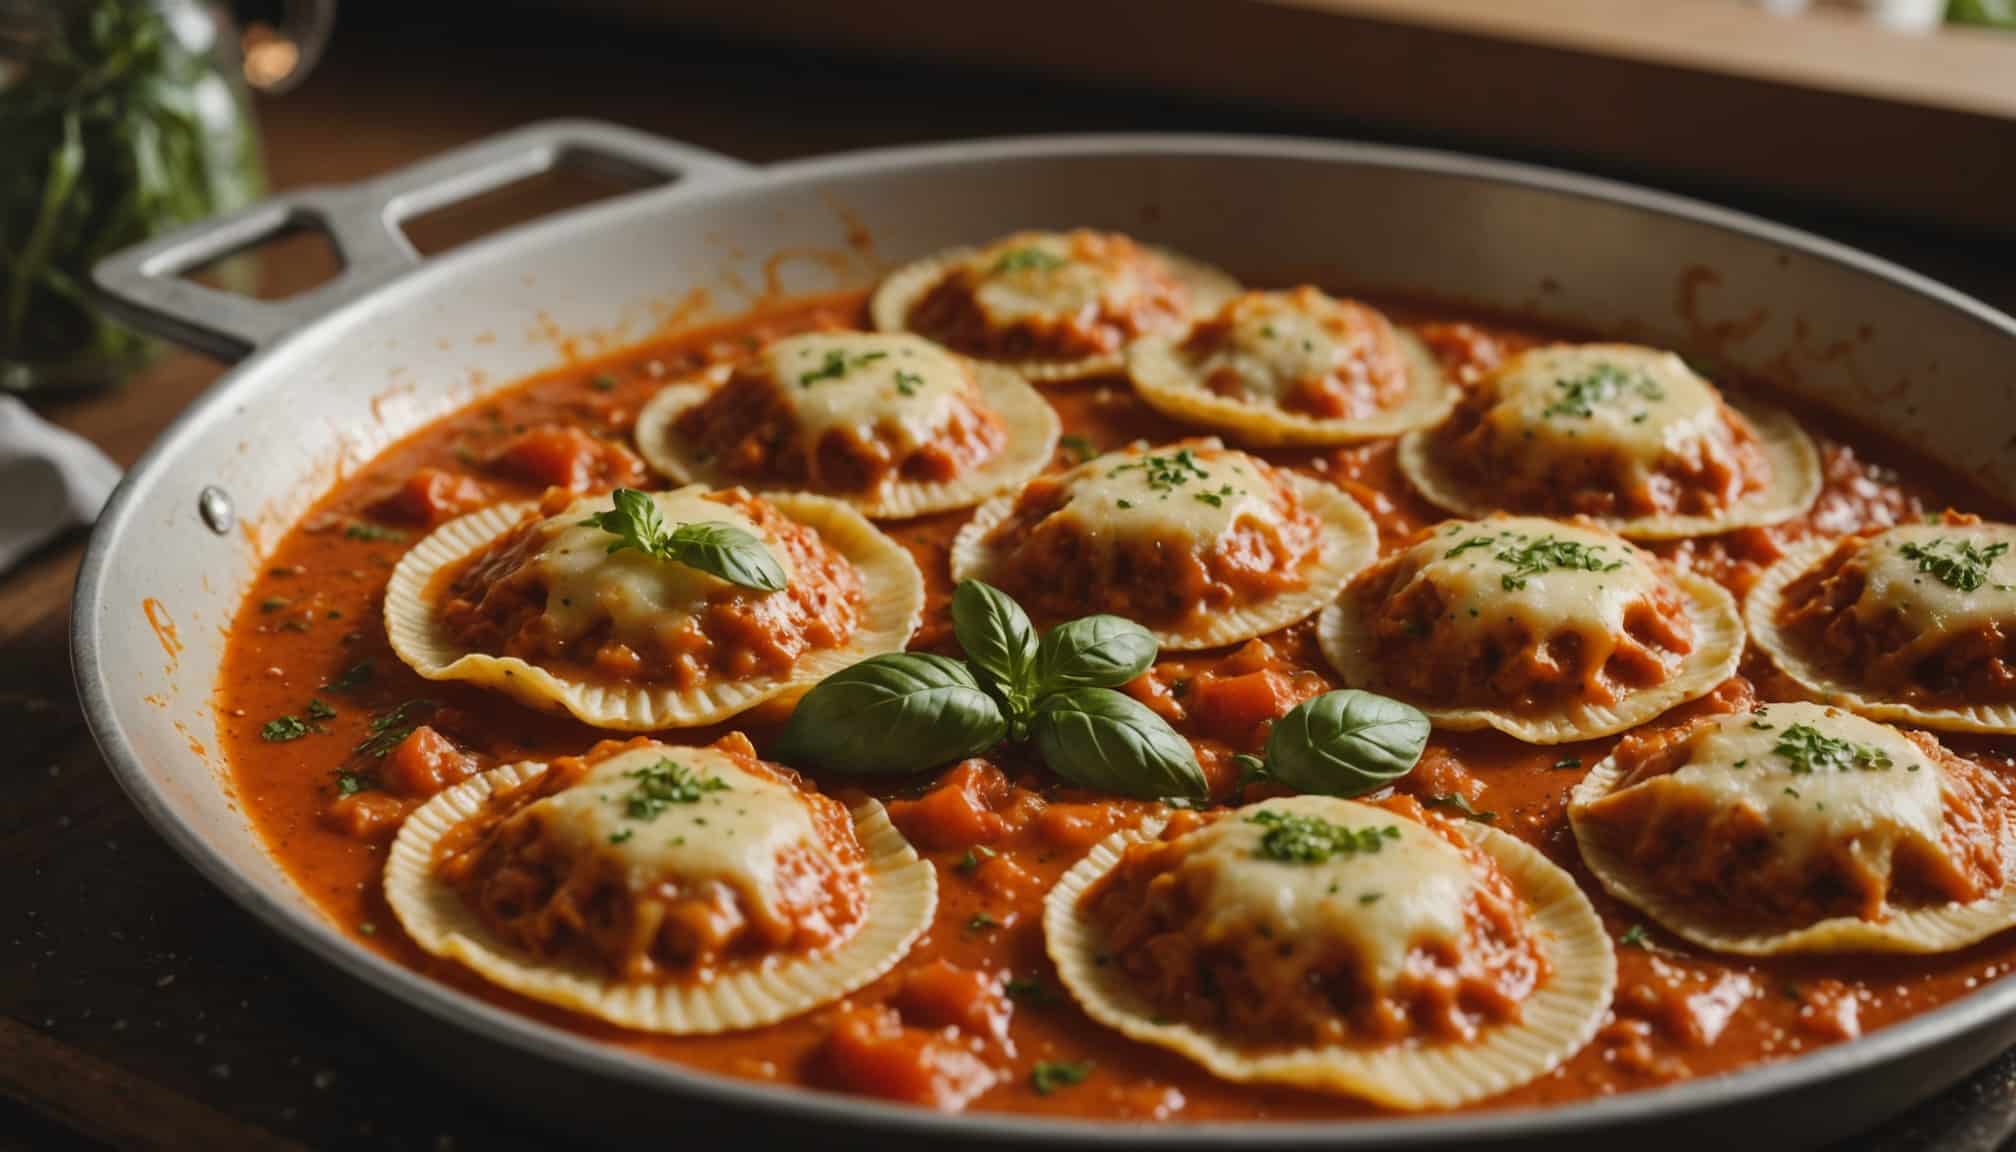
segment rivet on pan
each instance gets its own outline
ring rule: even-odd
[[[214,533],[221,535],[227,534],[233,527],[235,520],[235,512],[232,500],[223,490],[215,486],[206,486],[199,492],[198,505],[199,515],[207,527]]]

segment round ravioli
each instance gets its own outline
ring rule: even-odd
[[[744,484],[759,490],[810,490],[844,500],[872,518],[904,518],[968,506],[1021,484],[1047,464],[1059,436],[1059,420],[1035,389],[1011,370],[962,358],[914,335],[816,331],[773,341],[754,359],[731,372],[669,385],[639,411],[635,433],[641,453],[654,469],[678,483]]]
[[[1900,526],[1839,540],[1814,540],[1795,547],[1763,574],[1747,599],[1746,613],[1757,642],[1787,675],[1811,692],[1868,716],[1948,730],[2016,734],[2016,526],[1951,515],[1941,522]]]
[[[692,487],[637,496],[662,537],[686,542],[680,559],[631,547],[596,521],[612,512],[611,496],[498,505],[449,522],[414,546],[395,568],[384,599],[388,637],[398,657],[427,679],[467,681],[498,689],[534,706],[558,707],[599,728],[644,731],[711,724],[875,654],[901,650],[921,619],[924,581],[909,553],[843,503],[805,494],[754,495]],[[760,547],[784,575],[780,591],[744,586],[685,562],[684,558],[740,565],[739,552],[722,545],[730,536]]]
[[[871,318],[880,331],[914,331],[967,356],[1002,363],[1037,382],[1055,382],[1116,373],[1124,367],[1126,346],[1146,335],[1182,329],[1193,316],[1208,314],[1240,290],[1237,282],[1217,269],[1116,233],[1079,230],[1068,232],[1021,231],[981,247],[947,250],[900,268],[884,279],[870,299]]]
[[[707,748],[674,747],[643,739],[603,744],[584,757],[510,765],[470,779],[437,795],[407,818],[391,847],[383,882],[388,903],[410,936],[429,953],[458,961],[503,988],[633,1029],[676,1034],[700,1034],[754,1028],[806,1012],[867,984],[895,965],[929,924],[936,905],[936,877],[871,799],[850,810],[831,798],[804,789],[788,771],[757,760],[747,740],[735,733]]]
[[[1818,496],[1823,481],[1816,447],[1794,419],[1780,410],[1749,402],[1735,407],[1672,352],[1621,344],[1558,344],[1533,348],[1510,357],[1438,428],[1410,433],[1399,445],[1399,466],[1415,488],[1435,504],[1463,515],[1480,516],[1496,511],[1549,515],[1586,515],[1628,538],[1667,540],[1784,521],[1805,512]]]
[[[1746,636],[1731,594],[1712,581],[1680,572],[1616,535],[1588,524],[1521,517],[1497,517],[1437,525],[1354,579],[1319,622],[1323,654],[1347,685],[1395,696],[1421,709],[1439,726],[1451,729],[1495,728],[1531,744],[1555,744],[1619,733],[1708,692],[1735,672]]]
[[[1369,515],[1343,491],[1209,441],[1108,453],[1060,474],[1038,477],[1017,493],[984,503],[954,540],[950,561],[954,580],[982,579],[1009,592],[1040,619],[1066,619],[1097,612],[1127,616],[1153,631],[1165,650],[1190,650],[1230,644],[1278,630],[1313,614],[1377,554],[1377,530]]]
[[[1213,821],[1186,814],[1109,837],[1067,873],[1045,900],[1046,947],[1066,988],[1092,1018],[1134,1039],[1177,1051],[1226,1080],[1285,1084],[1358,1097],[1397,1109],[1452,1108],[1496,1095],[1546,1073],[1587,1043],[1609,1006],[1615,983],[1615,957],[1595,911],[1565,872],[1520,840],[1477,823],[1451,824],[1402,799],[1387,806],[1301,795],[1240,808]]]
[[[1358,302],[1333,298],[1305,285],[1289,292],[1246,292],[1227,301],[1215,314],[1197,321],[1186,333],[1146,337],[1130,348],[1127,367],[1136,391],[1149,405],[1173,418],[1208,425],[1255,444],[1329,445],[1393,435],[1439,423],[1456,403],[1458,392],[1426,347],[1413,335],[1397,328],[1382,313]]]
[[[1676,934],[1710,950],[1751,955],[1802,952],[1937,952],[1958,949],[2016,924],[2016,885],[2008,877],[2016,840],[2006,784],[1922,734],[1908,734],[1837,708],[1801,702],[1772,704],[1627,738],[1574,789],[1568,813],[1584,859],[1605,888]]]

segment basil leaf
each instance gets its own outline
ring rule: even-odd
[[[704,521],[681,524],[665,538],[664,551],[674,561],[705,572],[742,587],[769,592],[782,591],[788,584],[783,568],[759,538],[738,526],[721,522]]]
[[[890,653],[869,658],[824,679],[800,700],[780,736],[775,755],[788,763],[862,775],[913,774],[987,751],[1004,738],[1008,726],[995,700],[981,689],[963,663],[929,653]]]
[[[1036,655],[1036,680],[1039,694],[1063,691],[1076,688],[1108,688],[1120,686],[1142,674],[1153,662],[1160,647],[1153,634],[1135,622],[1113,615],[1092,615],[1057,626],[1043,636]]]
[[[977,580],[964,580],[955,589],[950,603],[954,632],[970,664],[977,668],[1017,713],[1025,711],[1034,692],[1034,668],[1037,650],[1036,634],[1028,617],[1014,600],[993,586]]]
[[[1409,773],[1420,758],[1430,732],[1430,722],[1422,712],[1402,702],[1360,690],[1331,691],[1300,704],[1273,724],[1265,751],[1269,776],[1302,792],[1352,797],[1376,790]]]
[[[1105,688],[1079,688],[1044,696],[1037,704],[1031,723],[1031,733],[1044,763],[1054,772],[1073,783],[1089,789],[1140,798],[1203,797],[1208,787],[1191,745],[1156,714],[1132,698]]]

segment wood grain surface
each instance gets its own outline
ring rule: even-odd
[[[147,828],[110,779],[79,716],[69,684],[66,629],[81,536],[54,545],[0,581],[0,727],[6,741],[5,950],[1,955],[0,1148],[477,1148],[518,1146],[534,1139],[518,1118],[471,1099],[326,996],[306,962],[204,883]],[[385,14],[348,8],[323,70],[300,91],[261,109],[275,186],[355,179],[535,117],[578,114],[622,121],[757,162],[868,145],[1034,131],[1137,129],[1227,130],[1339,134],[1335,120],[1135,91],[971,75],[922,64],[869,63],[849,52],[712,39],[665,24],[593,27],[552,12],[483,9],[479,22],[415,5]],[[1710,179],[1715,198],[1801,224],[1900,260],[2001,305],[2016,308],[2016,263],[1980,234],[1855,217],[1825,203],[1733,191]],[[114,394],[45,408],[127,464],[223,367],[188,354],[173,354]],[[1855,1148],[1987,1150],[2016,1130],[2016,1053],[1967,1085],[1854,1144]],[[265,294],[305,285],[327,271],[327,254],[295,244],[260,261]],[[428,223],[427,247],[438,248],[506,217],[509,206],[493,205]],[[1446,137],[1349,124],[1349,134],[1435,145]],[[681,1116],[682,1147],[711,1147],[706,1116]],[[1668,174],[1666,186],[1700,192],[1704,180]],[[1591,168],[1586,157],[1544,153],[1538,157]]]

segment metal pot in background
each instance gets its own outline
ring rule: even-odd
[[[279,91],[298,83],[318,57],[333,19],[333,0],[295,0],[276,7],[277,24],[252,18],[243,34],[227,7],[198,0],[0,0],[0,187],[0,391],[30,395],[90,391],[113,384],[146,363],[155,347],[145,337],[102,314],[88,288],[90,266],[112,252],[215,214],[237,211],[261,196],[266,184],[249,89]],[[248,272],[242,267],[217,272],[235,287]]]

